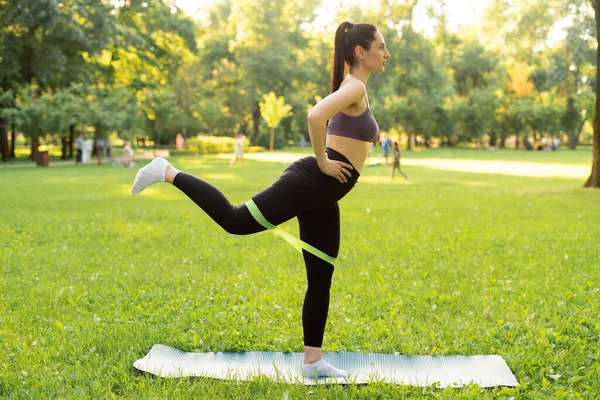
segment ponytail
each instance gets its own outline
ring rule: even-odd
[[[351,67],[357,63],[354,55],[354,49],[358,46],[362,46],[367,52],[370,48],[370,44],[374,41],[377,29],[374,25],[362,23],[354,24],[345,20],[336,30],[333,60],[333,72],[331,82],[331,93],[338,90],[344,78],[345,62]]]

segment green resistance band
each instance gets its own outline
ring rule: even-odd
[[[286,241],[301,253],[303,249],[331,264],[334,264],[336,259],[332,257],[303,241],[295,237],[289,233],[267,221],[256,205],[253,200],[250,200],[245,203],[251,214],[262,226],[283,238]]]

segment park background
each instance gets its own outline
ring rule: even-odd
[[[3,161],[0,165],[0,297],[0,398],[196,397],[201,398],[595,398],[600,397],[598,251],[600,205],[598,191],[584,189],[600,145],[594,125],[597,84],[597,28],[592,1],[482,1],[469,6],[453,1],[219,1],[198,3],[161,1],[0,0],[0,145]],[[382,32],[392,56],[384,73],[369,77],[370,106],[382,130],[401,143],[403,168],[411,180],[391,179],[376,147],[372,167],[366,167],[355,190],[342,201],[342,248],[334,279],[325,350],[415,354],[500,354],[505,358],[522,386],[484,390],[474,385],[460,389],[415,388],[376,384],[362,387],[305,388],[260,380],[242,384],[199,379],[163,380],[136,373],[130,365],[157,342],[189,351],[301,351],[300,310],[305,281],[301,260],[285,243],[267,234],[241,238],[225,234],[175,189],[157,184],[134,199],[129,192],[136,171],[103,162],[75,166],[73,146],[76,136],[111,141],[116,156],[124,138],[133,142],[139,168],[158,151],[169,150],[173,165],[214,182],[237,205],[274,181],[286,165],[311,150],[297,146],[308,131],[306,117],[310,108],[329,93],[333,34],[342,20],[374,22]],[[245,165],[228,166],[237,133],[247,136]],[[535,148],[559,137],[562,146],[556,151],[527,151],[526,142]],[[49,155],[49,168],[33,168],[41,159],[37,153]],[[183,150],[174,145],[178,133],[186,138]],[[297,222],[291,221],[282,227],[296,234]]]

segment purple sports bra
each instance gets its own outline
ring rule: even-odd
[[[327,126],[327,134],[350,138],[362,141],[371,142],[376,138],[379,130],[379,127],[375,119],[370,110],[369,104],[367,98],[367,109],[361,114],[357,116],[351,116],[341,111],[329,120]]]

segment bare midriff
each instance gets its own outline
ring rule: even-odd
[[[326,146],[345,156],[359,173],[360,174],[366,161],[368,150],[368,142],[340,136],[326,135]]]

